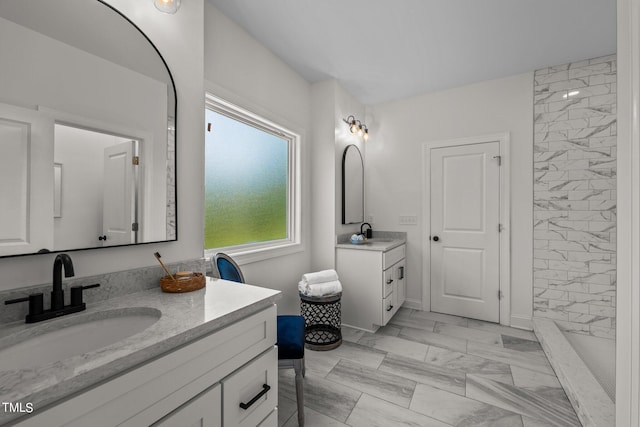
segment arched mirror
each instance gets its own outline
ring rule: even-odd
[[[100,0],[0,0],[0,142],[0,257],[176,240],[175,143],[176,94],[173,79],[163,58],[145,34],[122,14]]]
[[[360,150],[354,145],[350,145],[345,148],[343,156],[342,167],[342,224],[362,223],[364,220],[364,176],[363,161]]]

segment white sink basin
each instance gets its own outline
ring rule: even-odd
[[[143,307],[138,307],[77,315],[44,322],[28,328],[24,330],[0,339],[0,371],[25,369],[36,367],[93,351],[125,339],[145,330],[159,320],[161,313],[158,309]]]

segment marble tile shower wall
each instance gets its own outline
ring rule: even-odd
[[[554,319],[565,328],[577,332],[615,339],[616,234],[616,56],[612,55],[538,70],[534,75],[534,307],[534,316]]]

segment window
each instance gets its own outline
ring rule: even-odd
[[[209,256],[219,250],[236,255],[261,254],[260,258],[266,258],[265,252],[299,245],[299,217],[297,172],[299,135],[207,93],[205,110],[206,120],[205,145],[205,255]]]

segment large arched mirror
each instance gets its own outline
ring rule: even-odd
[[[342,166],[342,224],[362,223],[364,220],[364,177],[363,160],[360,151],[356,145],[349,145],[344,150]]]
[[[175,139],[176,97],[173,79],[163,58],[145,34],[129,20],[110,6],[98,0],[0,0],[0,142],[0,257],[176,240]]]

